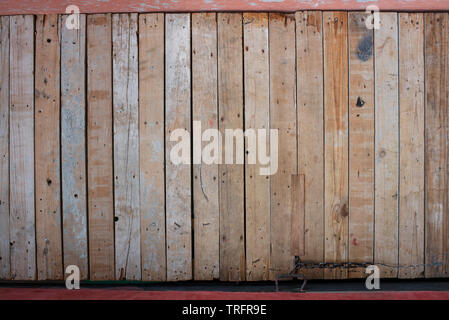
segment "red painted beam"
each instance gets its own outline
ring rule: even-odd
[[[21,288],[0,288],[0,300],[449,300],[449,291],[407,291],[375,292],[311,292],[301,293],[279,292],[227,292],[205,291],[145,291],[136,289],[120,290],[92,289],[70,290],[63,289]]]
[[[65,13],[68,5],[75,5],[79,7],[81,13],[128,12],[184,12],[207,11],[281,11],[290,12],[304,10],[365,10],[368,5],[375,5],[384,11],[449,11],[449,0],[20,0],[0,0],[0,15]]]

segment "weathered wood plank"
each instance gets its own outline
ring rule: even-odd
[[[112,77],[111,14],[96,14],[87,16],[87,35],[88,103],[87,117],[88,121],[87,139],[88,161],[88,178],[89,248],[90,280],[114,280],[114,211],[113,188],[113,156],[112,133],[113,118],[112,101]]]
[[[260,129],[265,129],[269,134],[269,66],[268,33],[268,13],[244,13],[244,66],[245,130],[252,129],[256,132]],[[251,281],[269,280],[270,247],[270,177],[261,175],[259,170],[262,166],[259,159],[256,164],[247,164],[250,154],[246,154],[246,264],[246,280]],[[267,137],[266,149],[269,153],[269,137]]]
[[[151,281],[166,281],[166,253],[165,230],[165,186],[164,131],[164,14],[146,14],[139,16],[139,127],[140,153],[140,209],[142,280]]]
[[[190,280],[192,276],[192,250],[191,227],[191,181],[190,152],[190,138],[188,150],[182,150],[188,153],[188,164],[182,163],[176,164],[171,160],[172,148],[178,143],[178,136],[172,142],[171,135],[177,129],[184,129],[190,132],[191,115],[190,94],[191,85],[190,80],[191,73],[190,66],[190,14],[166,14],[165,19],[165,45],[166,49],[165,64],[165,77],[166,107],[165,111],[166,127],[166,216],[167,268],[167,280],[171,281],[178,280]]]
[[[58,15],[38,15],[36,19],[35,86],[35,184],[36,206],[36,234],[37,256],[37,270],[38,280],[59,280],[63,278],[62,262],[61,197],[60,157],[60,45],[58,27]]]
[[[245,255],[244,232],[244,165],[222,163],[219,167],[220,227],[220,280],[227,281],[241,281],[245,279]],[[226,129],[243,129],[243,66],[242,37],[242,15],[238,13],[219,13],[217,18],[218,24],[218,61],[219,115],[219,130],[224,140]],[[236,142],[233,163],[237,161],[235,154],[239,145],[239,138],[230,140]],[[224,150],[232,147],[224,142]]]
[[[194,234],[194,250],[195,254],[194,265],[194,280],[211,280],[219,278],[219,226],[218,163],[205,163],[201,156],[202,148],[211,143],[207,140],[203,142],[201,137],[202,131],[210,129],[218,129],[217,81],[217,29],[215,13],[198,13],[192,15],[192,93],[193,97],[192,116],[194,121],[201,122],[201,131],[197,132],[193,128],[193,143],[194,161],[193,172],[194,178],[193,182]]]
[[[305,248],[304,246],[305,234],[304,222],[305,214],[305,180],[303,174],[299,174],[297,175],[292,175],[291,182],[291,195],[292,199],[291,222],[291,255],[300,257],[304,256],[304,252]]]
[[[291,229],[287,222],[291,221],[292,196],[291,191],[291,177],[297,173],[296,109],[296,75],[294,71],[296,63],[295,26],[295,16],[288,14],[270,13],[269,17],[270,73],[270,128],[278,130],[278,172],[271,176],[271,254],[270,265],[271,269],[270,278],[274,278],[278,274],[288,273],[293,267],[294,258],[290,250],[291,238]]]
[[[298,172],[305,175],[305,201],[304,205],[305,215],[305,247],[304,256],[300,257],[305,261],[324,262],[324,155],[323,92],[323,52],[322,39],[323,35],[322,12],[318,11],[305,11],[296,13],[297,76],[298,138]],[[323,278],[323,270],[317,269],[305,271],[307,278]]]
[[[61,46],[61,149],[62,181],[62,203],[64,270],[70,265],[77,265],[80,270],[80,279],[84,280],[88,278],[87,200],[86,195],[87,191],[86,178],[86,140],[85,135],[86,123],[86,97],[85,93],[86,85],[85,77],[86,73],[85,67],[86,51],[86,15],[80,15],[80,22],[79,29],[66,29],[66,20],[68,16],[64,15],[60,20]]]
[[[5,280],[10,279],[10,233],[9,226],[10,222],[9,199],[9,61],[9,52],[10,48],[9,35],[9,25],[10,21],[9,17],[1,17],[0,20],[0,105],[0,193],[0,279]]]
[[[374,122],[374,72],[373,49],[373,30],[366,27],[366,13],[349,12],[348,15],[349,23],[349,158],[349,261],[354,262],[373,262],[374,238],[374,137],[375,133]],[[349,277],[366,277],[365,268],[349,270]]]
[[[398,214],[399,148],[399,130],[398,125],[399,121],[398,80],[398,42],[397,13],[380,13],[380,28],[374,31],[375,69],[375,254],[375,263],[397,266],[398,260]],[[397,268],[380,266],[381,277],[397,277]]]
[[[324,32],[324,81],[325,95],[324,102],[325,154],[324,158],[325,182],[325,261],[338,263],[347,261],[348,257],[348,149],[348,59],[347,32],[348,24],[346,12],[323,12]],[[346,278],[348,269],[336,269],[323,272],[326,278]]]
[[[138,57],[137,34],[138,22],[137,14],[128,14],[113,14],[112,19],[113,65],[113,83],[114,155],[114,195],[115,229],[115,263],[116,279],[141,280],[140,214],[139,187],[139,144],[138,121]]]
[[[449,107],[448,93],[449,81],[449,13],[427,13],[425,17],[425,77],[426,81],[425,132],[425,225],[425,260],[426,264],[425,271],[425,277],[447,277],[449,273]]]
[[[16,280],[34,280],[36,276],[35,223],[34,159],[34,42],[34,16],[10,16],[10,239],[11,249],[10,253],[11,265],[11,279]]]
[[[425,178],[424,173],[424,70],[424,19],[422,13],[399,13],[399,71],[400,113],[399,117],[400,131],[400,173],[399,188],[400,192],[399,205],[399,266],[420,265],[415,267],[399,267],[399,278],[418,278],[424,276],[424,182]]]

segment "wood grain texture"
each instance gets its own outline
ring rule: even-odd
[[[165,230],[165,162],[164,147],[165,143],[164,114],[164,14],[147,14],[139,16],[139,130],[140,152],[140,210],[141,242],[142,280],[151,281],[166,281],[166,253]]]
[[[76,2],[82,13],[123,12],[187,12],[210,11],[271,11],[292,12],[300,10],[365,10],[368,5],[374,4],[384,11],[449,11],[449,6],[446,1],[438,0],[348,0],[341,1],[331,0],[321,0],[317,1],[305,0],[208,0],[181,0],[165,1],[121,0],[108,1],[102,0],[85,0]],[[3,0],[0,4],[0,15],[48,13],[65,13],[67,2],[59,0],[23,0],[19,1],[9,0]]]
[[[318,11],[305,11],[296,13],[297,80],[298,134],[298,172],[305,175],[305,201],[304,205],[305,215],[305,237],[303,261],[309,261],[318,263],[324,261],[324,144],[323,83],[323,35],[322,12]],[[304,271],[306,276],[311,279],[323,277],[323,270],[316,269]]]
[[[0,106],[0,194],[0,280],[8,280],[10,277],[10,233],[9,226],[10,222],[9,193],[10,188],[9,179],[9,90],[9,52],[10,48],[9,33],[9,29],[10,21],[9,17],[1,17],[0,20]]]
[[[449,13],[427,13],[425,17],[425,77],[426,81],[425,114],[425,238],[425,276],[429,278],[436,277],[447,277],[449,273],[449,110],[448,106],[449,66]]]
[[[349,32],[349,159],[349,262],[373,262],[374,238],[374,140],[375,133],[374,122],[374,75],[373,42],[373,30],[367,29],[365,22],[367,15],[363,13],[350,12],[348,14]],[[349,270],[349,277],[366,277],[365,268]]]
[[[324,107],[324,123],[325,147],[324,154],[325,186],[325,261],[338,263],[348,261],[348,216],[349,212],[348,203],[348,72],[348,51],[347,38],[348,18],[346,12],[324,12],[323,16],[324,30],[324,86],[325,90]],[[324,276],[328,278],[345,278],[347,274],[347,269],[326,270]]]
[[[293,267],[294,258],[290,250],[291,238],[291,228],[287,222],[291,221],[292,196],[291,189],[291,179],[297,172],[296,109],[296,75],[294,71],[296,62],[295,27],[295,15],[286,14],[270,13],[269,17],[270,73],[270,128],[278,130],[278,172],[271,176],[271,241],[270,278],[274,278],[278,274],[288,273]]]
[[[87,112],[88,126],[87,132],[88,172],[88,207],[90,280],[110,280],[115,278],[114,271],[114,211],[113,188],[113,152],[112,129],[113,122],[112,97],[112,69],[111,20],[111,14],[96,14],[87,16],[87,50],[88,86],[87,90],[88,108]]]
[[[114,194],[115,234],[115,263],[116,279],[141,280],[141,251],[140,232],[139,167],[138,98],[138,48],[137,41],[138,19],[137,14],[113,14],[112,19],[113,65],[113,78],[114,160]]]
[[[217,17],[218,25],[218,72],[219,130],[224,140],[226,129],[243,129],[243,86],[242,15],[238,13],[219,13]],[[244,231],[244,170],[243,165],[227,164],[219,164],[220,230],[220,281],[241,281],[245,279],[245,254]],[[224,145],[224,150],[232,147]],[[234,151],[234,164],[236,159]]]
[[[305,248],[304,244],[305,236],[304,220],[305,218],[305,180],[303,174],[299,174],[297,175],[292,175],[291,182],[291,195],[292,199],[291,220],[291,255],[296,256],[303,257]]]
[[[268,19],[268,13],[244,13],[243,17],[244,39],[244,68],[245,130],[252,129],[256,132],[259,128],[267,130],[266,150],[269,154],[269,102],[269,64]],[[246,280],[251,281],[269,280],[270,246],[270,176],[264,176],[260,174],[261,163],[259,158],[256,164],[247,164],[250,154],[246,154],[246,231]]]
[[[193,98],[192,115],[193,120],[201,122],[201,132],[197,133],[193,130],[193,153],[199,155],[200,164],[194,162],[193,175],[194,241],[194,250],[195,254],[194,265],[194,280],[213,280],[219,278],[219,203],[218,164],[214,163],[210,164],[204,163],[201,154],[202,148],[209,144],[209,141],[202,141],[201,133],[209,129],[218,129],[217,54],[217,26],[215,13],[192,14],[192,91]]]
[[[395,267],[398,263],[398,218],[399,166],[399,126],[398,69],[398,22],[396,13],[380,13],[380,28],[374,31],[375,71],[375,254],[375,263],[386,264]],[[396,277],[398,270],[394,267],[380,266],[381,277]]]
[[[84,280],[88,278],[87,200],[86,169],[86,139],[85,135],[86,125],[86,70],[85,66],[86,52],[86,16],[81,14],[79,29],[71,30],[65,27],[67,16],[63,15],[60,20],[61,48],[61,155],[62,177],[62,205],[64,270],[70,265],[77,265],[80,270],[80,279]]]
[[[36,280],[35,217],[34,162],[34,41],[34,16],[10,16],[10,237],[11,279],[16,280]]]
[[[399,13],[399,71],[400,113],[399,117],[400,131],[400,173],[399,188],[400,192],[399,205],[399,266],[420,265],[415,267],[399,267],[399,278],[419,278],[424,276],[424,227],[425,222],[424,211],[424,125],[425,121],[424,116],[424,21],[423,14],[417,13]]]
[[[36,213],[37,275],[39,280],[59,280],[63,279],[62,260],[61,202],[60,150],[60,42],[58,28],[58,15],[38,15],[36,18],[35,87],[35,179]]]
[[[191,223],[191,167],[187,164],[175,164],[170,160],[171,149],[177,142],[170,141],[170,134],[177,129],[184,129],[191,133],[191,113],[190,92],[191,88],[190,51],[190,14],[166,14],[165,19],[165,46],[166,50],[165,61],[165,73],[166,107],[165,111],[166,127],[166,221],[167,269],[167,280],[171,281],[192,279],[192,252]]]

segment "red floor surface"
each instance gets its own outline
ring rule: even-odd
[[[280,292],[228,292],[206,291],[146,291],[134,289],[122,290],[124,289],[86,289],[76,290],[56,289],[34,288],[0,288],[0,300],[449,300],[449,291],[407,291],[375,292],[310,292],[302,293]]]

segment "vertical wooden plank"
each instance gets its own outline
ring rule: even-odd
[[[87,16],[87,53],[88,83],[88,112],[87,116],[88,122],[87,138],[88,144],[88,180],[89,246],[90,280],[114,280],[114,220],[113,177],[112,115],[112,66],[111,55],[112,51],[111,40],[111,14],[96,14]]]
[[[294,258],[290,250],[291,236],[291,231],[288,223],[291,219],[292,198],[291,189],[292,175],[297,174],[296,107],[296,75],[294,71],[296,63],[295,26],[295,15],[288,14],[270,13],[269,17],[270,73],[270,128],[278,130],[278,172],[271,176],[271,270],[270,278],[274,278],[278,274],[288,273],[293,267]]]
[[[304,256],[304,249],[305,230],[304,226],[305,210],[305,180],[303,174],[299,174],[297,175],[293,175],[291,179],[291,195],[292,199],[291,220],[291,255],[300,257]]]
[[[298,136],[298,172],[305,175],[305,201],[304,205],[305,215],[305,251],[302,260],[319,263],[324,261],[324,146],[323,81],[323,36],[322,11],[304,11],[296,13],[297,76]],[[305,270],[307,278],[323,278],[323,269]]]
[[[113,77],[114,161],[114,190],[115,234],[115,249],[116,279],[141,280],[140,216],[139,185],[139,146],[138,123],[138,58],[137,35],[137,14],[125,14],[113,14],[112,30],[113,52]]]
[[[202,163],[194,163],[193,172],[194,178],[193,182],[194,212],[194,250],[195,254],[194,265],[194,280],[211,280],[219,278],[219,208],[218,185],[218,164],[208,164]],[[192,18],[192,83],[193,107],[192,120],[201,122],[201,133],[208,129],[218,129],[217,80],[217,30],[215,13],[193,13]],[[197,136],[193,133],[194,152],[201,153],[202,148],[211,142],[201,140],[201,136]]]
[[[11,249],[10,253],[11,265],[11,279],[16,280],[34,280],[36,276],[35,223],[34,157],[34,72],[34,16],[28,15],[10,16],[10,239]]]
[[[166,223],[167,233],[166,237],[167,247],[167,280],[171,281],[180,280],[190,280],[192,276],[192,250],[191,227],[191,167],[187,164],[174,164],[170,158],[172,148],[178,141],[171,142],[170,136],[175,129],[184,129],[190,132],[191,117],[190,92],[191,87],[190,80],[190,14],[167,14],[165,24],[165,45],[166,49],[165,64],[165,72],[166,108],[165,112],[166,126]]]
[[[64,15],[61,19],[60,27],[61,39],[61,125],[62,191],[63,237],[64,269],[71,265],[77,265],[80,270],[80,279],[84,280],[88,278],[87,217],[87,203],[86,195],[87,191],[86,178],[86,143],[85,139],[86,103],[85,91],[86,87],[85,79],[86,73],[85,67],[86,51],[86,15],[80,15],[80,22],[79,29],[66,29],[66,19],[70,16]]]
[[[10,48],[9,37],[9,17],[5,16],[0,18],[0,182],[0,270],[0,279],[5,280],[10,279],[10,246],[9,225],[10,221],[9,202],[9,52]]]
[[[325,261],[338,263],[347,261],[348,257],[348,129],[348,51],[347,30],[348,24],[346,12],[323,12],[324,26],[324,80],[325,96],[324,100],[325,152],[324,160],[325,164]],[[325,278],[345,278],[347,274],[347,269],[325,270]]]
[[[373,262],[374,238],[374,72],[373,49],[373,30],[366,27],[366,13],[350,12],[348,17],[349,23],[349,157],[349,262]],[[366,277],[365,268],[349,270],[349,277]]]
[[[218,13],[218,65],[219,129],[224,141],[226,129],[243,129],[243,63],[242,40],[242,15],[238,13]],[[228,164],[219,164],[220,230],[220,280],[227,281],[240,281],[245,279],[244,220],[244,169],[242,165]],[[223,155],[226,149],[232,147],[224,145]],[[236,160],[234,151],[234,164]]]
[[[145,14],[139,16],[139,129],[140,151],[140,195],[142,280],[149,281],[166,281],[166,253],[165,230],[165,185],[164,124],[164,14]]]
[[[424,49],[424,19],[422,13],[399,13],[399,60],[400,124],[400,183],[399,188],[400,192],[399,205],[399,266],[418,265],[414,267],[399,267],[399,278],[418,278],[424,276],[424,165]]]
[[[398,262],[398,204],[399,144],[398,83],[398,42],[397,13],[387,13],[380,13],[380,28],[374,31],[375,63],[375,254],[375,263],[390,265],[380,266],[381,277],[397,277],[397,268],[391,266],[396,266]]]
[[[244,66],[245,130],[252,129],[256,131],[263,128],[269,131],[269,61],[268,38],[268,13],[244,13],[243,17],[244,37]],[[270,248],[270,177],[260,175],[260,163],[248,164],[249,154],[246,154],[246,261],[246,280],[253,281],[268,280],[269,272]],[[269,153],[269,136],[266,149]]]
[[[60,45],[58,27],[58,15],[38,15],[36,19],[35,94],[35,182],[36,204],[36,232],[38,280],[59,280],[63,278],[62,261],[61,209],[60,196],[61,183],[60,174],[60,129],[59,125],[60,113]]]
[[[449,68],[449,13],[425,13],[425,77],[426,81],[425,138],[425,219],[426,224],[425,231],[425,260],[426,264],[425,271],[425,277],[447,277],[449,273],[449,110],[448,106]]]

